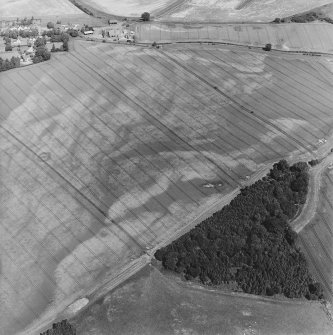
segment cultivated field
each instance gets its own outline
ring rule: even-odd
[[[128,282],[98,301],[71,321],[77,325],[78,335],[109,335],[110,333],[120,335],[145,334],[149,335],[186,334],[245,334],[258,335],[263,334],[278,335],[292,335],[296,334],[311,335],[317,334],[326,335],[332,334],[333,328],[318,302],[275,300],[255,296],[226,294],[220,291],[188,285],[163,274],[152,267],[145,269]]]
[[[244,24],[240,25],[230,24],[192,24],[170,23],[149,23],[135,26],[136,37],[136,41],[150,43],[154,41],[162,43],[165,42],[177,42],[210,41],[239,44],[253,46],[264,46],[268,43],[271,43],[273,48],[286,51],[292,51],[333,52],[333,25],[328,23],[306,24]]]
[[[162,20],[173,21],[208,21],[231,22],[238,22],[259,21],[268,22],[273,20],[277,17],[285,17],[309,10],[316,7],[330,3],[332,2],[328,0],[292,0],[288,1],[284,0],[191,0],[187,1],[178,1],[173,8],[162,9],[155,16]]]
[[[82,12],[68,0],[29,0],[15,0],[17,1],[0,0],[0,18],[10,17],[14,17],[15,18],[20,17],[33,16],[38,19],[40,16],[53,15],[58,15],[67,14],[65,15],[81,14]]]
[[[153,14],[153,13],[162,9],[169,6],[172,7],[173,2],[174,4],[178,0],[124,0],[120,1],[114,0],[109,1],[101,0],[77,0],[83,7],[87,5],[99,11],[119,16],[132,17],[136,17],[141,16],[142,13],[146,11]]]
[[[325,291],[326,297],[332,304],[333,300],[333,221],[333,170],[327,169],[322,179],[322,185],[319,196],[318,207],[314,217],[308,225],[301,231],[299,244],[306,256],[310,265],[310,269],[316,279],[322,283]]]
[[[0,297],[0,335],[10,335],[22,329],[46,311],[54,315],[68,304],[95,288],[98,283],[117,274],[122,267],[143,254],[147,247],[154,247],[224,196],[241,185],[243,180],[280,158],[313,153],[320,145],[317,139],[331,136],[333,120],[332,74],[324,66],[326,60],[273,54],[212,46],[166,47],[161,50],[128,46],[114,46],[76,41],[72,52],[53,55],[51,61],[26,68],[8,71],[0,75],[1,91],[0,105],[1,117],[1,213],[0,240],[1,260]],[[203,188],[205,183],[222,183],[214,188]]]

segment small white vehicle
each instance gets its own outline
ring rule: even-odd
[[[203,187],[206,188],[214,188],[214,185],[210,183],[206,183],[208,184],[204,184]]]

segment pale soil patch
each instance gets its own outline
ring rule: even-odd
[[[72,314],[76,314],[78,312],[89,303],[89,300],[86,298],[82,298],[76,301],[72,304],[68,306],[65,312],[65,313]]]
[[[305,126],[309,126],[309,122],[308,122],[304,120],[295,119],[289,118],[291,119],[286,118],[282,118],[280,119],[272,120],[272,123],[277,125],[283,129],[284,131],[288,132],[297,130],[298,127],[302,126],[307,127]],[[261,138],[262,142],[267,143],[271,142],[278,135],[272,131],[261,136]]]

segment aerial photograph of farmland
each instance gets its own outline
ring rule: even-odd
[[[333,0],[0,0],[0,335],[218,335],[333,335]]]

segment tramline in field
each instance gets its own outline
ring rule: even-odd
[[[302,60],[231,48],[190,46],[181,50],[173,46],[158,49],[129,46],[121,46],[75,41],[74,51],[65,55],[54,55],[51,61],[17,71],[8,71],[2,75],[5,83],[0,97],[1,123],[1,163],[3,176],[1,191],[5,212],[1,228],[2,270],[6,275],[0,283],[0,294],[7,298],[0,308],[0,323],[6,333],[20,331],[44,312],[53,313],[61,310],[81,295],[94,289],[96,284],[114,276],[127,264],[131,270],[131,260],[139,258],[210,208],[226,195],[231,199],[236,191],[252,176],[266,168],[266,164],[281,158],[310,153],[319,147],[318,138],[329,137],[333,124],[331,86],[322,60]],[[206,189],[207,184],[220,186]]]
[[[333,232],[332,220],[333,214],[333,204],[332,193],[333,185],[332,170],[328,169],[323,176],[323,184],[320,191],[317,210],[314,217],[306,227],[301,231],[300,235],[299,244],[308,260],[310,267],[314,276],[322,283],[327,300],[329,300],[332,304],[333,298],[333,272],[332,268],[333,262],[333,248],[332,244]]]

